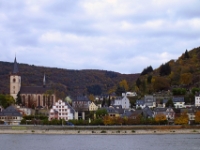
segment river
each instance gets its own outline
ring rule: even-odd
[[[28,134],[0,134],[0,150],[200,150],[200,134],[167,134],[159,135],[155,134],[153,135],[50,135]]]

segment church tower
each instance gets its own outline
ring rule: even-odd
[[[14,99],[16,100],[18,92],[20,91],[21,85],[21,77],[19,73],[18,65],[17,64],[16,58],[15,56],[14,65],[13,71],[10,75],[10,95],[13,96]]]

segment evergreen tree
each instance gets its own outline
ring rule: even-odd
[[[141,75],[145,75],[153,71],[153,70],[152,66],[149,66],[143,70],[141,74]]]
[[[147,78],[147,81],[150,85],[152,78],[152,76],[150,74]]]
[[[162,64],[160,68],[160,75],[162,76],[169,75],[171,72],[171,68],[169,64],[170,63],[165,63],[167,64]]]
[[[103,98],[102,105],[102,107],[104,107],[106,102],[106,100],[107,99]]]
[[[187,48],[184,55],[185,60],[186,59],[190,58],[189,57],[189,54],[187,50]]]
[[[139,88],[139,87],[141,84],[141,82],[139,78],[136,80],[136,84],[138,88]]]
[[[172,99],[169,99],[166,104],[166,107],[174,107],[174,103],[173,103]]]
[[[109,94],[108,104],[108,108],[111,104],[111,101],[110,96]]]
[[[17,95],[16,102],[17,105],[22,105],[22,99],[21,101],[20,90]]]
[[[122,96],[122,93],[125,93],[125,88],[123,87],[118,86],[115,92],[117,96]]]

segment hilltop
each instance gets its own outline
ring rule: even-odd
[[[45,67],[25,64],[19,64],[18,63],[20,74],[22,78],[22,86],[41,86],[43,83],[43,77],[45,72],[47,86],[52,86],[52,89],[56,89],[57,95],[62,98],[67,95],[77,95],[88,94],[93,93],[98,95],[102,94],[106,94],[111,91],[114,91],[117,87],[120,81],[126,80],[130,85],[134,83],[139,76],[139,74],[121,74],[116,72],[103,70],[72,70],[56,68]],[[7,62],[0,62],[0,79],[1,77],[0,84],[0,93],[9,93],[9,75],[11,71],[12,73],[13,67],[13,63]]]
[[[188,91],[192,91],[190,90],[196,88],[198,89],[200,86],[200,46],[189,51],[187,50],[180,55],[180,57],[175,60],[171,60],[167,62],[156,69],[152,70],[152,67],[150,66],[144,69],[140,76],[135,83],[135,90],[142,95],[147,94],[152,94],[156,92],[172,90],[176,88],[180,88],[179,89],[183,88]],[[179,93],[179,95],[183,95],[185,94]]]

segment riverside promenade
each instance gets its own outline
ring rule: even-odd
[[[8,125],[1,125],[0,128],[0,134],[67,134],[96,134],[128,134],[126,135],[135,134],[200,134],[200,126],[189,126],[169,125],[147,125],[127,126],[61,126],[41,125],[20,125],[16,126]]]

